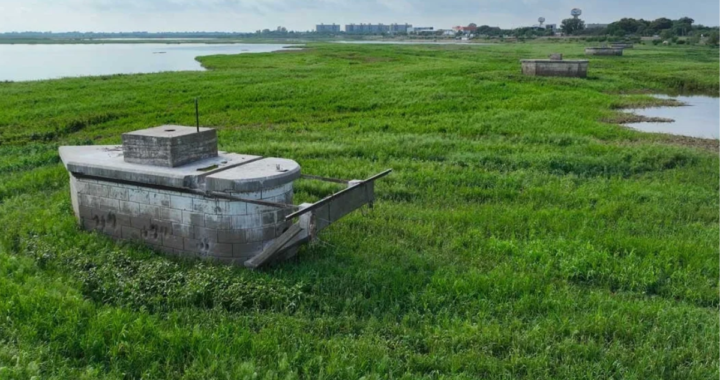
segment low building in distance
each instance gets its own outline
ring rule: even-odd
[[[410,27],[407,32],[407,33],[412,34],[433,33],[434,31],[434,27]]]
[[[409,29],[413,26],[409,24],[392,24],[388,25],[384,24],[362,24],[349,24],[345,25],[345,32],[351,34],[371,34],[394,33],[407,33]]]
[[[391,33],[408,33],[410,29],[413,29],[412,25],[406,23],[404,24],[398,24],[394,23],[390,25],[389,24],[389,28],[388,32]]]
[[[316,32],[321,33],[339,33],[340,31],[340,25],[337,25],[333,23],[333,24],[329,25],[325,24],[320,24],[316,25]]]
[[[607,28],[609,24],[595,23],[589,23],[584,27],[587,29],[598,29]]]
[[[456,26],[452,29],[456,32],[461,32],[464,34],[472,34],[476,33],[477,29],[477,25],[473,23],[472,23],[467,26]]]

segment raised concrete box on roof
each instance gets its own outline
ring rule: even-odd
[[[170,167],[175,167],[198,160],[218,156],[216,129],[206,128],[198,128],[172,125],[161,126],[122,134],[124,161],[132,163]]]

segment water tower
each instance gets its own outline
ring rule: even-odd
[[[575,18],[577,19],[582,13],[581,9],[577,8],[573,8],[571,11],[571,15]]]
[[[539,24],[542,29],[543,26],[544,21],[545,23],[545,18],[543,17],[539,17],[538,20]]]

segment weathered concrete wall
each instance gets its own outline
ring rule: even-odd
[[[115,238],[142,241],[163,252],[175,255],[216,259],[222,262],[241,265],[248,259],[262,252],[263,248],[291,225],[283,219],[291,210],[281,210],[275,207],[263,206],[245,202],[211,198],[183,192],[151,188],[71,176],[71,197],[76,215],[84,228],[101,232]],[[293,186],[290,182],[280,186],[256,192],[230,193],[239,197],[291,204],[293,199]]]
[[[572,60],[565,61],[551,60],[521,60],[523,74],[530,76],[546,76],[569,77],[574,77],[583,78],[587,77],[588,61]]]
[[[199,133],[195,128],[180,126],[167,125],[128,133],[122,134],[124,161],[131,163],[169,167],[175,167],[202,159],[218,156],[216,129],[201,128]]]
[[[611,43],[610,46],[614,48],[630,49],[634,48],[634,45],[631,43]]]
[[[617,56],[623,56],[623,48],[607,47],[590,47],[585,49],[585,55],[596,55]]]

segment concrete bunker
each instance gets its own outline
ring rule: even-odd
[[[388,174],[390,169],[364,180],[347,181],[301,174],[299,163],[289,159],[222,152],[217,151],[217,135],[215,129],[165,125],[123,134],[123,145],[101,146],[64,146],[59,149],[61,159],[69,172],[72,206],[79,223],[85,229],[98,231],[117,239],[141,241],[166,254],[213,259],[225,263],[256,268],[273,261],[294,256],[299,246],[314,239],[320,231],[350,212],[374,201],[374,181]],[[343,183],[346,188],[315,203],[293,205],[293,182],[301,177]]]
[[[624,48],[614,47],[586,47],[585,50],[585,55],[593,55],[614,56],[622,56]]]
[[[521,60],[522,74],[530,76],[544,76],[567,77],[587,78],[588,60],[563,60],[562,54],[553,54],[547,59],[531,59]]]

